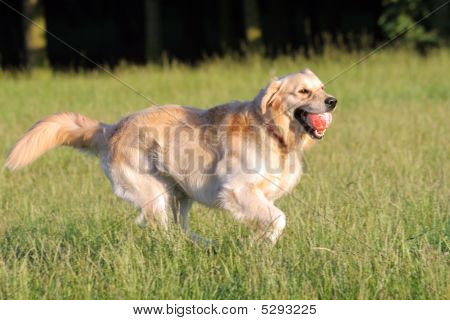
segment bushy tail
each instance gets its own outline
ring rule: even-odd
[[[106,146],[105,133],[105,126],[97,121],[86,117],[77,113],[65,112],[55,114],[48,116],[37,123],[19,139],[12,149],[6,161],[5,166],[11,170],[17,170],[27,165],[35,160],[47,151],[57,146],[66,145],[90,151],[96,153],[102,148]]]

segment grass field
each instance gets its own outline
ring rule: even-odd
[[[276,204],[287,214],[288,226],[276,247],[252,246],[237,240],[249,234],[249,230],[232,220],[226,213],[196,205],[192,211],[192,230],[218,241],[217,253],[192,245],[175,226],[166,234],[140,228],[132,223],[137,213],[130,205],[115,197],[107,180],[100,170],[98,160],[65,148],[52,151],[24,170],[14,173],[4,170],[0,175],[0,299],[450,299],[449,262],[450,80],[450,50],[441,48],[425,58],[405,51],[384,51],[328,85],[326,89],[340,100],[332,126],[324,140],[306,154],[306,173],[292,196],[287,196]],[[207,62],[196,68],[177,65],[118,68],[118,77],[158,103],[175,103],[205,107],[236,99],[251,99],[271,77],[293,72],[308,66],[326,81],[356,60],[360,56],[329,52],[325,57],[312,59],[283,57],[272,61],[256,56],[237,62],[230,58]],[[8,150],[17,138],[36,121],[47,114],[62,111],[77,111],[105,122],[113,122],[123,115],[147,107],[150,103],[101,71],[83,74],[53,73],[48,70],[35,70],[30,74],[0,74],[0,160],[4,161]]]

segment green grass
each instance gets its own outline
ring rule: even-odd
[[[251,246],[236,240],[250,232],[223,212],[196,205],[192,211],[194,231],[219,241],[216,253],[195,246],[185,238],[179,228],[173,227],[167,235],[141,228],[132,223],[137,213],[130,205],[115,197],[107,180],[100,170],[98,160],[65,148],[52,151],[24,170],[14,173],[0,172],[0,299],[449,299],[449,259],[450,83],[450,53],[447,48],[433,52],[426,58],[404,51],[383,51],[326,87],[340,100],[333,124],[325,139],[306,154],[306,173],[292,196],[286,196],[276,204],[287,214],[288,224],[283,236],[273,249],[263,245]],[[159,103],[175,103],[206,107],[231,100],[252,98],[271,77],[293,72],[308,66],[326,81],[359,58],[357,54],[329,53],[324,57],[312,59],[282,57],[272,61],[256,56],[237,62],[230,58],[207,62],[197,68],[175,65],[119,68],[118,77]],[[47,114],[60,111],[77,111],[105,122],[113,122],[123,115],[147,107],[150,103],[104,73],[69,74],[53,73],[48,70],[35,70],[30,74],[0,74],[0,160],[4,160],[11,145],[33,123]]]

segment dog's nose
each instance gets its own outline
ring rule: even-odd
[[[324,102],[325,102],[326,106],[331,109],[334,109],[335,108],[337,103],[337,99],[333,97],[327,97]]]

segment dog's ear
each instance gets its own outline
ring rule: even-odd
[[[306,68],[302,70],[301,69],[300,73],[312,75],[314,75],[314,73],[310,70],[312,69]]]
[[[264,95],[262,98],[261,103],[261,110],[262,114],[266,114],[267,108],[271,106],[271,105],[274,101],[278,93],[282,86],[283,82],[282,80],[275,80],[270,83],[269,84],[265,90]]]

